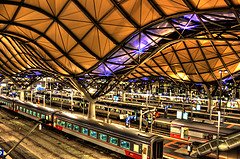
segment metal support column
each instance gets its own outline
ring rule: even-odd
[[[143,113],[142,115],[142,110],[140,110],[140,114],[139,125],[139,131],[143,130],[142,129],[142,117]]]
[[[33,98],[32,100],[33,96],[33,90],[31,88],[31,103],[33,102]]]
[[[43,95],[43,104],[44,108],[46,105],[46,101],[45,98],[46,100],[46,95]]]
[[[122,93],[122,101],[125,102],[126,100],[126,94],[124,90]]]
[[[217,132],[217,159],[219,158],[219,137],[220,127],[221,113],[222,112],[218,111],[218,125],[217,129],[218,127]]]
[[[153,116],[152,112],[150,113],[151,117],[151,127],[150,131],[152,134],[153,122]]]
[[[61,90],[61,105],[60,110],[62,110],[63,101],[63,97],[62,96],[63,90]]]
[[[212,96],[209,96],[208,99],[208,107],[207,112],[210,112],[212,108],[213,103]]]
[[[91,101],[89,102],[88,113],[88,118],[93,119],[97,118],[96,117],[95,106],[95,101]]]
[[[211,91],[211,87],[208,88],[207,85],[204,84],[203,86],[205,91],[207,94],[208,101],[208,105],[207,112],[211,112],[212,108],[212,98]],[[210,120],[211,120],[211,119],[210,118]]]
[[[20,99],[21,101],[25,101],[25,97],[24,90],[20,90]]]
[[[219,97],[219,110],[221,113],[222,99],[222,71],[219,71],[220,75],[220,84],[219,85],[220,89],[219,92],[220,90]]]
[[[50,108],[52,104],[52,94],[51,81],[50,82],[50,98],[49,96],[50,100],[49,98],[50,102],[49,100],[50,104]]]
[[[191,121],[193,121],[193,104],[191,102]]]
[[[73,96],[74,93],[72,88],[71,93],[71,109],[72,113],[74,110],[73,107],[74,109]]]

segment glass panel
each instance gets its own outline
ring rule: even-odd
[[[49,118],[50,117],[46,116],[46,120],[49,120]]]
[[[110,141],[109,141],[111,144],[118,145],[118,139],[113,137],[110,137]]]
[[[33,116],[36,116],[37,113],[34,111],[33,112]]]
[[[72,129],[72,124],[71,123],[67,123],[67,128]]]
[[[88,135],[88,129],[84,128],[82,128],[82,133],[86,135]]]
[[[61,122],[58,118],[57,121],[57,125],[61,125]]]
[[[20,111],[22,111],[22,107],[20,107]]]
[[[90,136],[96,138],[97,138],[97,132],[92,130],[90,130]]]
[[[65,127],[65,121],[61,121],[61,125],[60,123],[61,126]]]
[[[130,149],[130,143],[126,141],[122,140],[121,141],[120,145],[122,148],[129,149]]]
[[[37,113],[37,117],[40,118],[40,113]]]
[[[80,126],[74,125],[73,126],[73,130],[78,131],[80,130],[79,127]]]
[[[29,110],[29,114],[32,115],[32,110]]]
[[[45,119],[45,115],[43,114],[41,114],[41,119]]]
[[[26,108],[23,108],[23,112],[25,112]]]
[[[134,145],[133,149],[135,152],[139,152],[139,145],[135,144]]]
[[[27,109],[26,108],[26,113],[29,114],[29,110]]]
[[[99,135],[99,139],[103,141],[107,141],[107,135],[103,134],[100,133]]]

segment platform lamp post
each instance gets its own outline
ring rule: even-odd
[[[220,80],[219,84],[220,88],[219,92],[220,90],[219,97],[219,105],[218,118],[218,122],[217,129],[218,127],[217,132],[217,159],[219,158],[219,135],[220,129],[221,115],[222,98],[222,77],[223,73],[227,73],[225,69],[225,71],[221,70],[219,70],[220,76]]]
[[[219,110],[221,113],[221,107],[222,93],[222,70],[219,71],[220,75],[220,79],[219,88],[220,86],[219,92],[220,90],[219,95]]]
[[[62,97],[63,99],[63,90],[61,90],[61,105],[60,110],[62,110],[63,101]]]
[[[74,110],[74,105],[73,98],[74,92],[72,88],[71,90],[71,112],[75,111]]]
[[[219,70],[220,76],[220,80],[219,85],[220,89],[219,92],[220,90],[219,97],[219,110],[221,113],[222,99],[222,77],[223,73],[227,73],[226,69],[225,71],[223,70]]]
[[[33,103],[33,91],[31,86],[31,93],[30,97],[31,99],[31,103]]]
[[[50,99],[49,103],[50,101],[50,108],[52,105],[52,86],[51,88],[52,82],[51,84],[52,80],[51,78],[50,81],[50,89],[49,87],[50,91],[50,94],[49,99],[50,97],[49,101]]]
[[[220,125],[221,113],[222,112],[218,111],[218,119],[217,132],[217,159],[219,158],[219,139]]]
[[[191,121],[193,121],[193,109],[192,96],[192,89],[190,87],[190,97],[189,101],[191,108]]]

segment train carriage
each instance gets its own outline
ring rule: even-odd
[[[137,159],[159,159],[163,157],[163,139],[158,136],[150,134],[142,133],[135,130],[128,129],[122,126],[111,124],[104,123],[100,121],[88,119],[70,114],[57,112],[54,116],[54,127],[57,129],[73,135],[93,143],[111,150],[118,153]]]
[[[36,120],[44,119],[42,120],[46,122],[46,124],[53,125],[51,124],[52,120],[52,115],[54,111],[55,110],[47,107],[37,106],[36,104],[32,104],[32,103],[17,101],[17,99],[14,103],[14,108],[15,112],[16,112],[31,119]]]
[[[1,107],[14,111],[14,104],[13,106],[14,99],[9,97],[1,96],[0,97],[0,103]]]

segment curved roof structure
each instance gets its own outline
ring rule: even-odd
[[[175,80],[205,83],[216,81],[227,76],[232,77],[240,70],[240,51],[239,47],[240,41],[239,37],[240,31],[239,7],[240,3],[238,0],[136,0],[22,0],[5,0],[0,2],[0,71],[4,76],[15,77],[32,70],[38,70],[66,78],[72,85],[89,93],[91,97],[95,98],[104,94],[113,88],[120,82],[128,79],[152,76],[162,76]],[[89,92],[90,88],[95,88],[94,93]],[[226,74],[218,72],[224,70]]]

